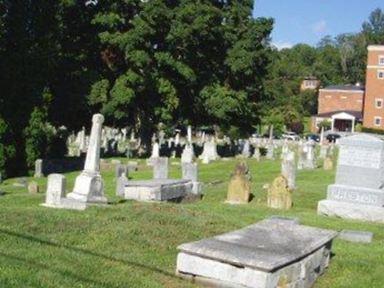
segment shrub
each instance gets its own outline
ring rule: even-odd
[[[0,116],[0,171],[2,178],[6,178],[9,171],[10,167],[9,163],[12,161],[16,154],[16,147],[12,138],[9,127],[5,121]]]

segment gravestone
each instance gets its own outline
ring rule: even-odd
[[[28,186],[28,192],[31,194],[35,194],[39,193],[39,186],[37,182],[33,181],[29,183]]]
[[[242,156],[245,158],[249,158],[251,154],[250,148],[250,144],[249,140],[246,140],[244,143],[244,145],[242,151]]]
[[[324,144],[321,144],[320,147],[320,151],[319,158],[321,159],[325,159],[328,155],[328,150],[329,146]]]
[[[161,157],[153,159],[153,179],[168,179],[168,169],[169,171],[168,164],[168,158],[166,157]]]
[[[251,189],[250,180],[249,169],[245,162],[237,164],[233,173],[228,187],[228,191],[226,203],[233,204],[245,204],[250,201],[250,197]]]
[[[39,178],[43,177],[43,169],[42,164],[43,166],[43,160],[41,159],[37,159],[35,162],[35,171],[34,176],[35,178]]]
[[[283,176],[281,175],[274,179],[268,190],[268,195],[267,206],[271,208],[278,209],[282,209],[286,210],[291,208],[292,206],[292,192],[289,188],[287,179]]]
[[[361,134],[340,139],[340,150],[338,160],[335,184],[328,186],[327,199],[323,200],[318,203],[318,213],[324,215],[341,217],[342,218],[378,222],[384,223],[384,141],[376,137],[368,135]]]
[[[191,144],[186,144],[186,145],[181,156],[181,163],[192,163],[195,157],[194,151],[193,149],[193,145]]]
[[[258,146],[256,146],[255,149],[253,156],[253,157],[256,161],[260,161],[260,155],[261,157],[260,153],[260,150]]]
[[[267,219],[248,227],[195,242],[183,244],[178,247],[177,266],[176,271],[178,275],[210,287],[277,288],[287,288],[291,287],[304,288],[312,287],[317,278],[324,273],[329,264],[331,257],[332,240],[338,235],[335,231],[322,229],[296,224],[295,222],[277,219]]]
[[[300,143],[298,147],[298,154],[297,169],[300,170],[304,169],[306,154],[306,152],[304,150],[304,144]]]
[[[296,172],[295,153],[291,151],[289,150],[285,152],[284,157],[282,161],[281,167],[281,171],[282,175],[286,178],[288,183],[288,188],[293,191],[296,187]]]
[[[202,186],[200,182],[198,182],[198,167],[197,163],[182,163],[182,179],[192,181],[193,186],[192,189],[192,193],[196,195],[197,195],[201,194]]]
[[[160,148],[158,143],[156,142],[153,144],[151,156],[150,158],[159,158],[160,156]]]
[[[65,197],[66,183],[66,179],[64,175],[58,174],[50,174],[48,177],[46,196],[46,200],[44,204],[42,204],[43,206],[50,207],[60,207],[61,203],[61,199]]]
[[[118,178],[122,176],[123,174],[126,178],[127,177],[128,169],[127,165],[121,164],[117,164],[115,167],[115,177]]]
[[[372,232],[364,231],[344,230],[342,230],[339,234],[338,238],[346,241],[358,243],[370,243],[372,242],[373,234]]]
[[[303,150],[305,154],[304,165],[303,169],[315,169],[316,167],[315,152],[314,147],[315,149],[315,142],[313,141],[309,141],[304,145]]]
[[[117,178],[116,183],[116,191],[115,191],[117,196],[124,197],[125,193],[125,187],[129,180],[128,179],[126,175],[126,174],[123,173]]]
[[[323,165],[323,169],[326,170],[332,170],[333,168],[333,162],[331,158],[330,157],[326,157],[324,160]]]
[[[266,148],[267,150],[266,155],[266,159],[271,160],[275,159],[274,158],[274,147],[272,143],[271,143],[267,145]]]
[[[100,171],[100,153],[101,139],[102,125],[104,121],[103,115],[99,114],[94,114],[92,121],[93,122],[91,132],[90,139],[83,172],[76,178],[75,184],[73,192],[67,195],[67,198],[76,201],[84,203],[106,204],[107,200],[104,194],[104,186]]]

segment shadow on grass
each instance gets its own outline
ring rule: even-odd
[[[69,271],[58,269],[52,268],[51,266],[42,264],[35,261],[29,259],[0,252],[0,257],[1,257],[12,260],[13,261],[21,262],[22,264],[26,264],[34,268],[42,269],[50,271],[54,273],[60,274],[65,277],[70,277],[79,281],[97,286],[98,287],[110,287],[117,288],[120,286],[109,284],[111,283],[102,282],[98,281],[78,275]]]
[[[119,262],[123,264],[131,266],[138,267],[142,269],[157,273],[170,277],[175,278],[179,278],[173,274],[156,267],[151,266],[136,262],[130,261],[125,259],[117,258],[112,256],[106,255],[88,250],[82,248],[72,247],[64,244],[58,243],[43,239],[30,235],[26,235],[19,233],[3,229],[0,229],[0,233],[34,242],[44,245],[46,245],[54,247],[61,248],[91,256],[105,259],[111,261]]]

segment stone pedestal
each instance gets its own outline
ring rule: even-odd
[[[124,193],[124,197],[125,199],[149,202],[156,201],[154,202],[171,201],[177,201],[182,199],[192,192],[193,185],[191,181],[187,180],[161,179],[154,179],[152,180],[130,181],[125,184]]]
[[[102,178],[100,174],[100,153],[101,139],[102,125],[104,121],[104,117],[100,114],[95,114],[92,119],[93,123],[88,148],[84,170],[76,179],[73,192],[67,195],[67,198],[76,201],[90,204],[95,203],[106,204],[108,200],[104,196],[104,187]]]

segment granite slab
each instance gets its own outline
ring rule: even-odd
[[[182,253],[193,255],[233,265],[237,267],[246,267],[263,271],[271,272],[303,258],[324,246],[327,243],[337,236],[337,232],[333,231],[299,225],[287,225],[287,221],[281,221],[277,219],[268,219],[242,229],[199,241],[180,245],[178,248]]]

